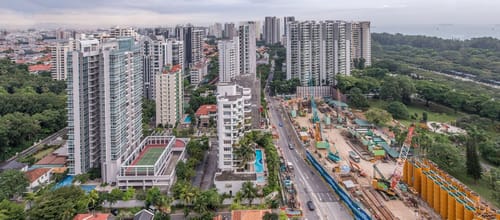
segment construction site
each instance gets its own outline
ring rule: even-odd
[[[482,202],[479,196],[464,185],[440,169],[433,162],[414,156],[411,141],[415,129],[414,125],[404,128],[409,132],[402,146],[396,146],[394,138],[389,136],[379,128],[358,117],[348,108],[347,104],[329,97],[315,98],[305,96],[301,98],[282,99],[281,104],[288,115],[307,152],[307,158],[313,166],[320,165],[316,169],[327,172],[321,175],[326,179],[332,177],[340,189],[334,189],[339,197],[344,192],[348,193],[349,201],[353,201],[373,219],[462,219],[466,220],[495,219],[500,220],[500,213]]]

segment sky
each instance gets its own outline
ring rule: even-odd
[[[342,20],[368,20],[372,22],[372,26],[384,26],[410,24],[500,24],[500,0],[134,0],[0,0],[0,28],[32,27],[40,26],[83,27],[107,27],[115,25],[144,26],[165,26],[189,23],[197,25],[206,25],[216,22],[255,20],[263,20],[265,16],[284,16],[293,15],[298,20],[312,19],[317,20],[327,19]]]

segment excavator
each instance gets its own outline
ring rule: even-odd
[[[396,196],[396,188],[401,178],[403,166],[407,159],[410,150],[412,137],[414,132],[415,127],[414,123],[409,127],[407,136],[400,150],[399,156],[393,173],[389,179],[385,178],[375,164],[373,165],[374,173],[372,182],[372,186],[377,190],[382,191],[391,196]],[[381,178],[375,177],[377,172]]]

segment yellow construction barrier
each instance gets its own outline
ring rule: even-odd
[[[439,168],[433,163],[427,160],[420,160],[412,159],[405,162],[403,170],[403,181],[409,186],[414,188],[425,202],[431,207],[444,219],[471,220],[500,220],[500,213],[481,203],[481,200],[478,194],[469,189],[464,185]]]

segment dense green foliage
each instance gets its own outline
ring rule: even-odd
[[[476,78],[480,81],[487,82],[491,80],[500,81],[500,40],[492,38],[475,38],[463,41],[443,39],[435,37],[419,36],[410,36],[398,34],[378,34],[374,33],[372,36],[374,57],[382,59],[391,59],[408,63],[425,69],[432,70],[454,75],[465,76],[471,78]]]
[[[176,175],[178,180],[189,182],[195,174],[195,168],[198,164],[202,162],[204,157],[205,152],[208,150],[208,137],[203,137],[199,139],[191,139],[186,147],[186,151],[189,157],[186,162],[181,161],[177,164],[176,169]]]
[[[19,220],[23,220],[27,217],[25,217],[24,206],[4,199],[0,203],[0,219]]]
[[[43,138],[52,133],[66,126],[66,98],[65,91],[66,85],[64,81],[55,81],[48,77],[29,74],[26,65],[13,63],[8,60],[4,59],[0,61],[0,160],[4,160],[27,147],[37,140]]]
[[[370,108],[365,114],[367,120],[375,124],[380,125],[384,125],[392,120],[391,114],[386,111],[382,109],[374,108]]]
[[[465,142],[466,152],[466,161],[467,175],[471,176],[474,180],[477,180],[481,178],[481,174],[482,170],[480,163],[478,154],[477,149],[477,143],[479,143],[483,141],[484,136],[481,134],[475,129],[470,129],[467,137]]]
[[[357,87],[354,87],[350,89],[348,94],[349,100],[349,104],[353,107],[361,109],[365,109],[369,107],[369,104],[366,98],[363,94],[361,90]]]
[[[29,219],[70,219],[78,213],[84,213],[88,212],[89,198],[86,196],[84,191],[78,186],[71,186],[69,187],[62,187],[56,190],[52,191],[47,191],[36,199],[32,208],[28,212]]]
[[[286,53],[285,48],[281,45],[277,44],[269,47],[269,51],[270,57],[274,59],[275,64],[275,68],[272,81],[269,86],[271,94],[294,94],[296,91],[296,87],[300,85],[300,80],[296,78],[289,80],[286,79],[286,70],[282,68],[286,58]],[[267,76],[266,78],[265,80],[267,80]]]
[[[404,104],[400,102],[395,101],[393,102],[392,102],[388,105],[386,110],[390,113],[394,119],[408,119],[409,117],[408,109],[407,108]]]
[[[13,196],[18,195],[18,196],[22,194],[22,193],[26,191],[26,187],[29,185],[28,180],[25,175],[24,172],[17,170],[7,170],[5,171],[0,173],[0,201],[6,199],[11,199]]]

